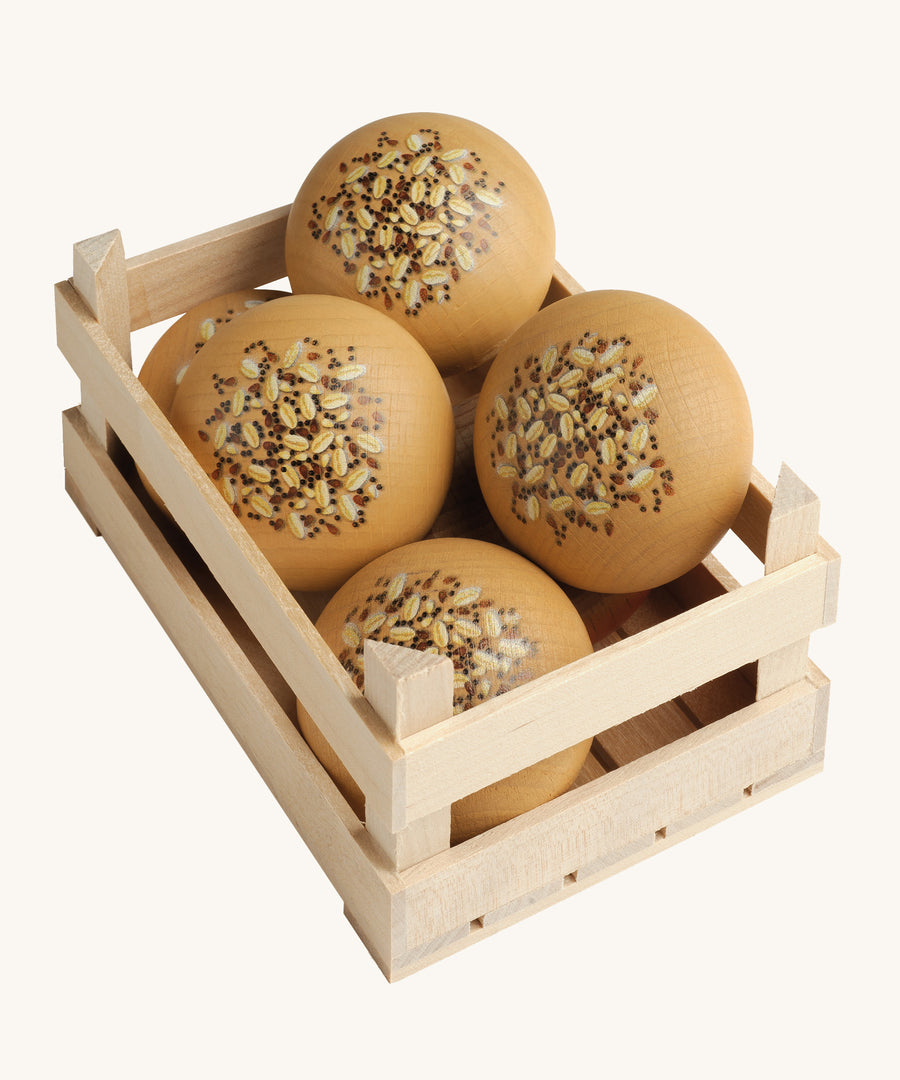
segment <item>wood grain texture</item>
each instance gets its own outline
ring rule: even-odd
[[[492,913],[469,923],[468,934],[463,926],[439,942],[420,959],[415,950],[392,963],[378,961],[386,977],[392,982],[401,980],[523,919],[605,880],[672,846],[820,773],[824,765],[821,752],[785,768],[765,782],[755,785],[751,798],[744,793],[727,796],[668,830],[665,838],[649,834],[564,878],[564,884],[554,881],[497,910],[496,918]]]
[[[344,803],[284,711],[140,503],[106,457],[77,408],[64,413],[64,447],[67,471],[75,478],[108,545],[140,591],[298,831],[338,891],[359,913],[360,920],[374,940],[390,940],[390,880],[371,856],[371,844],[358,820]]]
[[[234,291],[258,287],[285,277],[284,248],[284,229],[290,207],[284,206],[127,259],[126,264],[131,329],[135,330],[182,314],[205,300]]]
[[[747,492],[742,506],[732,526],[732,530],[760,561],[764,563],[768,524],[775,489],[769,480],[753,467]]]
[[[124,249],[119,230],[113,230],[93,238],[76,243],[73,248],[73,283],[91,314],[103,327],[112,345],[119,353],[125,363],[131,366],[131,349]],[[114,437],[107,424],[102,409],[92,397],[89,389],[82,388],[82,413],[97,437],[112,451],[114,444]]]
[[[435,656],[368,638],[364,643],[365,675],[365,694],[385,723],[397,741],[453,714],[453,664],[448,656]],[[399,833],[391,831],[389,808],[386,814],[370,799],[365,806],[366,827],[396,869],[404,869],[449,847],[451,834],[451,810],[449,804],[425,818],[419,819]]]
[[[595,734],[738,667],[763,653],[788,644],[820,626],[827,562],[812,556],[745,587],[738,593],[724,595],[627,640],[615,644],[550,676],[545,676],[411,738],[405,742],[408,814],[414,818],[544,757],[557,745]],[[615,688],[615,692],[598,694],[597,687]]]
[[[103,327],[112,344],[126,363],[131,365],[130,316],[127,293],[127,272],[122,237],[117,229],[75,244],[73,252],[73,283],[93,316]]]
[[[407,904],[406,945],[410,948],[508,903],[547,883],[616,853],[728,797],[738,799],[749,786],[809,756],[814,734],[816,688],[805,682],[790,687],[719,722],[660,749],[558,799],[401,875]]]
[[[767,575],[817,551],[820,501],[786,464],[782,464],[773,498],[766,539],[764,566]],[[762,698],[805,676],[808,660],[809,634],[780,649],[760,658],[757,665],[757,697]]]

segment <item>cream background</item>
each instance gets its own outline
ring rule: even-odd
[[[0,1072],[12,1078],[372,1076],[550,1076],[573,1072],[621,1077],[884,1076],[896,1065],[895,776],[898,747],[895,439],[897,396],[897,87],[892,6],[869,0],[846,6],[826,2],[555,4],[540,10],[513,5],[187,5],[163,1],[145,9],[91,2],[14,8],[5,18],[5,306],[4,697],[0,759]],[[51,284],[71,273],[71,243],[117,226],[131,255],[290,202],[307,169],[338,136],[369,119],[417,106],[471,116],[515,144],[543,180],[555,212],[560,262],[587,287],[639,289],[682,306],[718,336],[743,376],[756,421],[756,464],[773,481],[783,459],[822,497],[822,533],[844,556],[838,623],[814,636],[811,655],[833,680],[825,773],[391,988],[342,918],[340,901],[103,542],[94,538],[63,494],[59,412],[77,401],[77,382],[55,347]],[[135,336],[135,358],[145,356],[161,327]]]

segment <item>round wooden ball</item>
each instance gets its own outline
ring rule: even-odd
[[[249,289],[232,292],[205,302],[189,310],[167,329],[152,348],[142,365],[138,374],[139,380],[165,415],[169,418],[176,390],[194,356],[219,329],[236,318],[270,300],[288,295],[280,290]],[[142,470],[138,469],[139,477],[153,500],[161,509],[166,510],[164,503],[147,480]]]
[[[520,323],[540,308],[551,280],[555,255],[555,229],[547,197],[529,165],[508,143],[482,125],[447,114],[410,113],[373,121],[344,137],[322,156],[303,183],[292,206],[286,229],[286,264],[293,292],[328,292],[364,302],[390,315],[413,333],[446,376],[484,363]]]
[[[171,422],[289,588],[318,591],[336,588],[354,571],[385,551],[426,535],[445,498],[451,476],[455,439],[452,409],[442,379],[424,350],[405,330],[381,314],[339,297],[289,296],[271,301],[218,331],[194,359],[176,390]]]
[[[747,398],[735,367],[714,337],[692,317],[664,300],[628,291],[598,291],[572,295],[546,308],[520,328],[496,357],[483,384],[477,405],[474,436],[477,476],[490,512],[508,540],[562,582],[598,592],[637,592],[673,580],[702,560],[730,527],[741,507],[749,483],[752,461],[752,426]]]
[[[560,587],[533,563],[501,546],[464,538],[429,539],[383,555],[357,573],[335,594],[316,623],[317,629],[361,690],[364,686],[363,641],[368,638],[450,656],[454,666],[454,713],[458,713],[591,653],[591,642],[581,618]],[[455,844],[547,801],[569,789],[587,758],[591,743],[589,739],[453,803],[451,810],[451,839]],[[358,816],[364,816],[363,794],[298,701],[298,718],[303,735]]]

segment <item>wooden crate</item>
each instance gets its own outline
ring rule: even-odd
[[[230,290],[264,285],[282,279],[286,207],[126,260],[118,231],[74,245],[74,277],[56,285],[58,343],[82,384],[82,404],[63,413],[66,489],[96,532],[105,537],[345,902],[346,915],[387,977],[393,981],[646,857],[822,769],[829,682],[808,659],[809,634],[835,618],[839,557],[818,535],[818,499],[784,466],[775,489],[756,472],[733,531],[765,566],[760,578],[741,586],[713,556],[669,586],[655,590],[623,627],[588,657],[454,717],[435,671],[413,651],[382,646],[367,664],[367,697],[358,691],[310,621],[322,598],[291,596],[130,369],[130,334]],[[553,801],[459,845],[448,845],[451,802],[590,736],[594,749],[573,788]],[[366,794],[365,822],[357,819],[307,746],[293,721],[296,694]],[[450,381],[460,431],[458,468],[465,474],[477,374]],[[451,500],[436,530],[485,536],[484,506]],[[137,464],[173,512],[177,527],[161,518],[134,477]],[[559,267],[546,302],[580,289]]]

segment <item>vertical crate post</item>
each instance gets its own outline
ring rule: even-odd
[[[72,282],[91,312],[123,359],[131,366],[130,323],[125,255],[120,231],[114,230],[74,244]],[[82,390],[82,413],[103,446],[108,447],[110,438],[105,419],[91,399],[85,397]]]
[[[449,657],[432,655],[416,650],[367,639],[364,646],[365,694],[398,741],[451,716],[453,709],[453,665]],[[397,833],[391,829],[390,807],[375,806],[366,800],[366,825],[369,832],[396,870],[401,870],[450,847],[450,805],[409,824]]]
[[[768,575],[816,552],[818,541],[819,515],[820,505],[817,497],[786,464],[782,463],[774,494],[765,545],[764,570]],[[808,636],[758,660],[756,699],[759,700],[803,678],[807,673],[809,640]]]
[[[78,242],[73,247],[73,270],[72,283],[88,308],[124,360],[131,366],[130,318],[126,266],[123,243],[119,230],[115,230]],[[117,441],[100,407],[82,384],[81,395],[81,412],[89,427],[105,450],[113,457]],[[66,489],[96,534],[100,533],[86,509],[74,481],[66,474]]]

